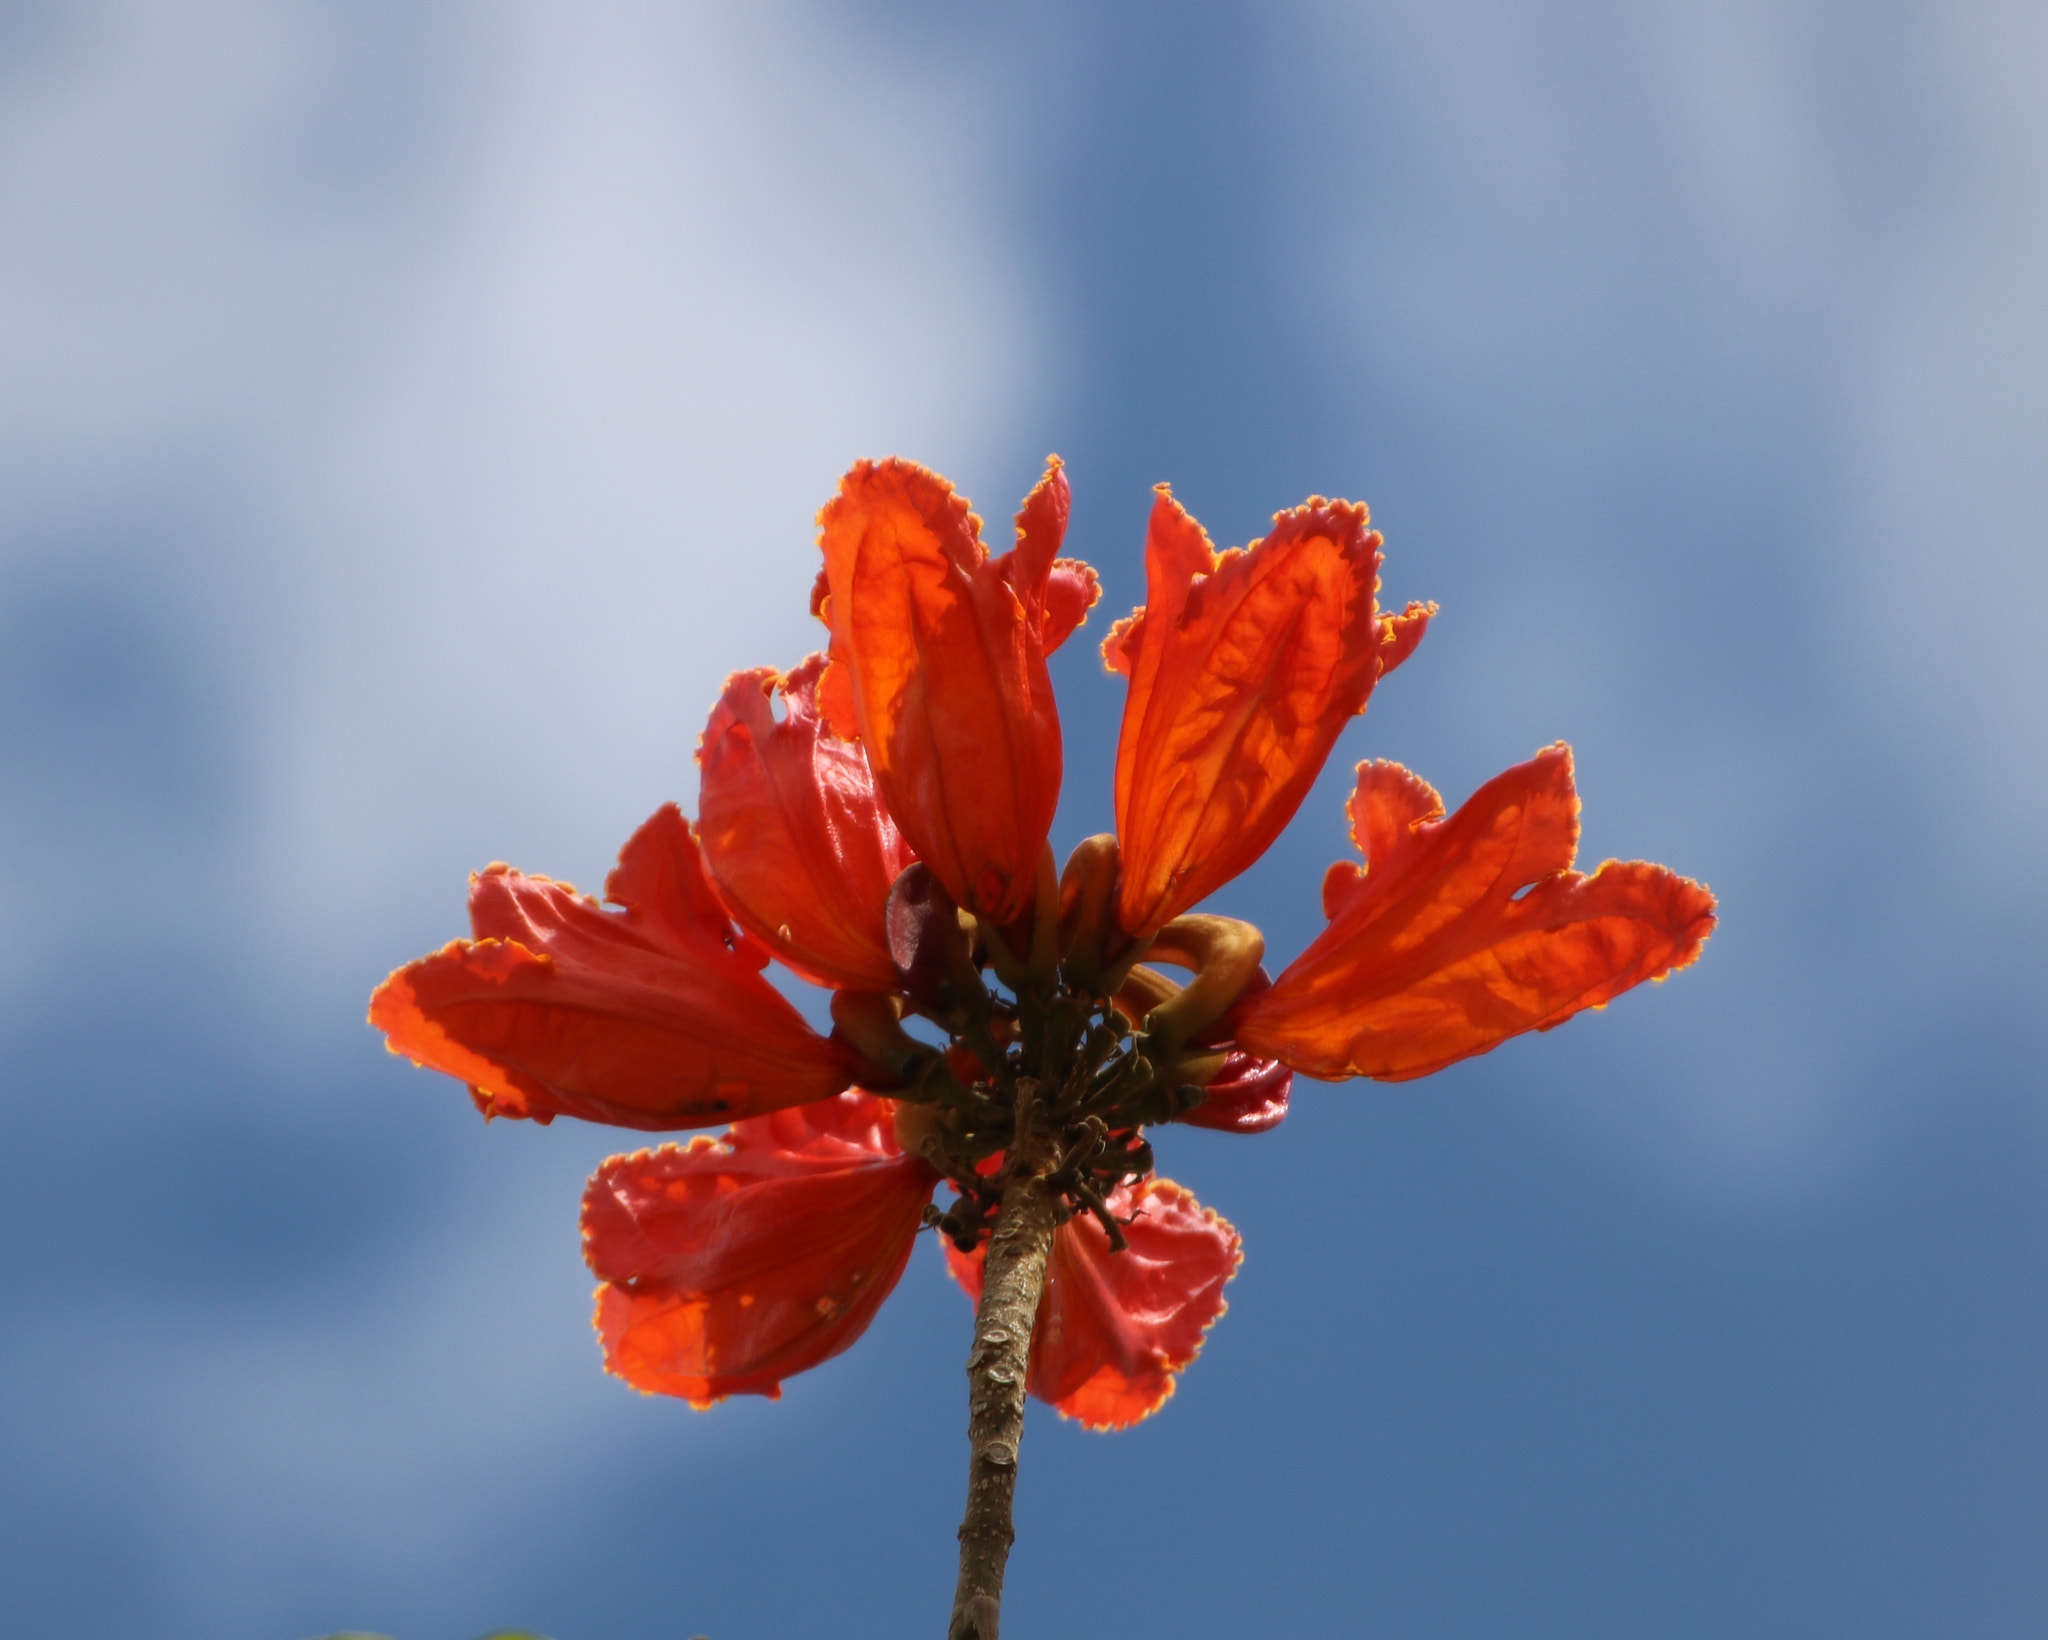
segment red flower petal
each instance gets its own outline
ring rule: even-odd
[[[610,913],[565,885],[495,865],[472,879],[473,941],[458,941],[392,974],[371,998],[370,1022],[386,1033],[391,1050],[466,1081],[484,1114],[550,1121],[559,1113],[641,1130],[688,1129],[832,1096],[851,1081],[856,1064],[846,1049],[817,1035],[759,973],[764,954],[739,944],[706,878],[687,826],[672,804],[657,812],[627,843],[606,895],[624,911]]]
[[[1396,663],[1412,648],[1428,618],[1423,609],[1384,623],[1374,606],[1381,537],[1369,529],[1365,507],[1317,498],[1276,518],[1272,533],[1246,550],[1216,554],[1203,531],[1162,486],[1152,514],[1147,543],[1147,603],[1113,630],[1103,649],[1109,666],[1130,678],[1116,771],[1116,812],[1122,864],[1117,916],[1124,933],[1140,940],[1244,870],[1259,857],[1293,816],[1346,722],[1363,708],[1381,670],[1383,646]]]
[[[827,712],[837,726],[849,698],[877,787],[906,840],[961,905],[1009,928],[1031,905],[1039,860],[1058,799],[1061,773],[1060,729],[1044,658],[1053,565],[1065,514],[1065,481],[1055,465],[1019,515],[1020,540],[1015,552],[993,562],[979,540],[979,522],[943,478],[909,462],[856,464],[819,517],[829,593],[819,611],[832,631],[832,664],[821,686]]]
[[[1278,1126],[1287,1114],[1293,1073],[1287,1066],[1237,1050],[1229,1053],[1220,1072],[1205,1086],[1203,1103],[1172,1118],[1181,1123],[1214,1130],[1245,1134],[1269,1131]]]
[[[1173,1393],[1176,1375],[1196,1358],[1207,1330],[1226,1308],[1221,1291],[1241,1263],[1241,1241],[1232,1227],[1172,1181],[1154,1177],[1111,1193],[1108,1206],[1124,1226],[1128,1249],[1114,1254],[1105,1231],[1091,1216],[1078,1216],[1056,1231],[1029,1357],[1026,1389],[1064,1414],[1096,1430],[1125,1428],[1156,1411]],[[986,1248],[964,1255],[948,1243],[948,1269],[978,1303]]]
[[[1714,901],[1705,887],[1654,865],[1608,861],[1589,877],[1571,870],[1579,829],[1569,749],[1560,744],[1487,783],[1448,821],[1435,790],[1396,764],[1362,764],[1350,808],[1353,835],[1369,865],[1333,865],[1323,885],[1329,927],[1270,988],[1244,1000],[1226,1021],[1239,1046],[1326,1080],[1361,1075],[1394,1082],[1419,1077],[1532,1029],[1546,1030],[1633,987],[1691,963],[1714,925]]]
[[[883,907],[892,883],[915,858],[879,802],[861,745],[832,735],[821,720],[816,688],[827,658],[819,653],[783,677],[764,667],[730,676],[699,745],[702,785],[698,829],[703,856],[724,903],[737,921],[802,977],[836,989],[891,990],[897,985],[884,932]],[[778,723],[770,697],[780,692],[787,711]]]
[[[682,1396],[701,1409],[733,1393],[779,1396],[781,1381],[846,1349],[860,1336],[903,1272],[937,1175],[923,1160],[900,1153],[887,1101],[860,1092],[737,1124],[723,1140],[704,1138],[608,1159],[589,1182],[582,1211],[586,1261],[599,1279],[595,1319],[609,1370],[644,1392]]]

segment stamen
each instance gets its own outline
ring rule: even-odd
[[[904,874],[891,898],[892,956],[924,993],[909,1005],[943,1022],[953,1040],[915,1065],[915,1083],[896,1097],[921,1102],[899,1107],[895,1124],[903,1148],[928,1160],[960,1193],[950,1207],[924,1218],[964,1253],[980,1248],[1019,1182],[1032,1181],[1049,1196],[1058,1223],[1082,1213],[1096,1219],[1116,1252],[1127,1242],[1110,1200],[1120,1185],[1151,1175],[1155,1159],[1142,1129],[1177,1117],[1203,1101],[1203,1085],[1224,1067],[1224,1052],[1189,1040],[1214,1023],[1258,973],[1263,937],[1248,924],[1215,917],[1184,917],[1160,932],[1154,953],[1195,972],[1184,988],[1156,970],[1120,959],[1113,995],[1081,983],[1073,954],[1087,934],[1090,900],[1107,903],[1114,849],[1099,839],[1070,873],[1063,920],[1046,853],[1033,915],[1032,961],[1020,963],[1004,931],[951,913],[951,901],[918,867]],[[835,1001],[875,1052],[902,1047],[900,1021],[875,1015],[874,998]],[[991,990],[979,969],[985,960],[1009,992]],[[949,1005],[969,990],[981,1000],[972,1009]]]

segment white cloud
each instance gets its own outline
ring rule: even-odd
[[[1943,109],[1948,165],[1914,217],[1897,222],[1859,307],[1864,339],[1847,392],[1854,435],[1843,470],[1842,582],[1850,593],[1864,677],[1924,753],[1939,761],[1928,773],[1947,787],[1941,815],[1957,832],[1949,848],[1922,863],[1942,889],[2009,908],[2013,892],[2048,894],[2048,866],[2039,843],[2048,825],[2048,643],[2048,556],[2041,541],[2048,512],[2048,148],[2048,110],[2039,94],[2040,65],[2048,58],[2048,23],[2035,8],[1974,7],[1957,13],[1928,39],[1927,78]]]
[[[1362,65],[1356,101],[1301,146],[1287,185],[1322,220],[1351,226],[1303,264],[1300,285],[1374,397],[1479,457],[1464,485],[1461,555],[1481,589],[1446,609],[1442,637],[1459,651],[1473,716],[1510,719],[1542,699],[1547,733],[1607,728],[1632,752],[1631,797],[1655,829],[1698,840],[1704,857],[1670,862],[1715,878],[1731,922],[1686,986],[1744,1029],[1666,1095],[1588,1112],[1602,1128],[1618,1119],[1715,1181],[1808,1192],[1875,1131],[1906,1132],[1884,1101],[1915,1096],[1888,1073],[1931,1015],[1966,1006],[1983,948],[2048,887],[2039,840],[2047,816],[2048,570],[2036,540],[2048,502],[2048,116],[2037,90],[2048,41],[2037,11],[1988,5],[1898,15],[1701,0],[1654,8],[1464,0],[1449,7],[1301,6],[1290,53]],[[1846,885],[1857,880],[1885,907],[1884,939],[1858,937],[1865,911]],[[1761,632],[1730,629],[1729,593],[1751,601]],[[1720,587],[1684,569],[1704,551],[1720,566]],[[1588,822],[1627,853],[1610,806]],[[1651,701],[1686,715],[1659,737]],[[1910,862],[1895,858],[1900,832],[1926,845]],[[1720,646],[1695,642],[1701,623],[1724,623]],[[1662,654],[1645,629],[1683,635]]]
[[[178,10],[105,5],[56,29],[0,121],[0,188],[13,226],[0,250],[0,426],[7,434],[13,564],[78,552],[72,537],[117,505],[146,515],[104,573],[152,586],[158,614],[203,633],[247,744],[249,813],[226,885],[247,896],[260,958],[290,964],[323,947],[358,967],[423,894],[458,915],[460,870],[515,851],[529,868],[594,880],[633,824],[664,797],[693,797],[692,743],[721,678],[735,666],[792,662],[818,640],[806,613],[814,514],[850,458],[901,450],[972,482],[1045,381],[1033,296],[988,176],[970,82],[938,61],[863,40],[850,18],[812,6],[492,5],[414,18],[224,3]],[[166,545],[156,513],[174,505],[197,516]]]

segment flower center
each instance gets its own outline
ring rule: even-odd
[[[838,1033],[877,1065],[878,1087],[897,1101],[896,1128],[903,1149],[928,1161],[959,1193],[949,1209],[928,1208],[927,1219],[967,1253],[984,1240],[1010,1184],[1022,1176],[1044,1181],[1056,1195],[1063,1219],[1084,1211],[1096,1217],[1117,1250],[1126,1242],[1108,1201],[1119,1185],[1151,1174],[1154,1156],[1142,1130],[1196,1108],[1227,1056],[1203,1039],[1256,977],[1264,939],[1247,924],[1216,917],[1182,917],[1141,943],[1120,935],[1091,913],[1114,885],[1115,849],[1093,838],[1076,851],[1063,884],[1056,884],[1047,852],[1032,921],[1005,933],[961,910],[922,863],[902,872],[889,895],[886,929],[901,988],[891,995],[839,992],[832,1007]],[[936,1026],[947,1038],[942,1048],[908,1034],[901,1022],[911,1013]],[[1193,971],[1184,986],[1137,961],[1146,955]]]

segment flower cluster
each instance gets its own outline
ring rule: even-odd
[[[1022,506],[1013,549],[991,557],[966,502],[933,472],[897,460],[856,465],[819,517],[824,564],[812,602],[830,643],[787,674],[761,669],[730,677],[701,739],[698,822],[664,806],[626,843],[600,903],[497,864],[471,880],[472,935],[391,974],[369,1010],[393,1051],[464,1081],[486,1116],[584,1119],[653,1133],[731,1123],[729,1133],[610,1158],[589,1182],[582,1222],[607,1367],[639,1388],[707,1404],[733,1393],[763,1393],[852,1344],[900,1277],[921,1227],[939,1228],[954,1276],[973,1294],[1005,1186],[1025,1169],[1057,1194],[1059,1213],[1029,1358],[1028,1389],[1093,1428],[1122,1427],[1158,1408],[1198,1349],[1240,1258],[1237,1234],[1154,1168],[1145,1129],[1166,1121],[1257,1133],[1285,1117],[1292,1076],[1409,1080],[1565,1019],[1694,960],[1715,919],[1704,887],[1642,862],[1573,871],[1579,815],[1568,750],[1559,744],[1488,782],[1452,815],[1422,779],[1386,761],[1361,764],[1348,812],[1361,860],[1332,865],[1322,884],[1327,930],[1273,979],[1256,928],[1193,909],[1260,856],[1296,812],[1345,725],[1424,636],[1434,607],[1378,608],[1379,539],[1361,505],[1311,498],[1248,548],[1221,553],[1162,486],[1148,526],[1146,604],[1110,630],[1103,655],[1129,681],[1115,770],[1115,835],[1087,839],[1058,871],[1047,843],[1063,775],[1060,728],[1046,663],[1099,597],[1094,571],[1060,555],[1070,495],[1057,459]],[[762,975],[770,957],[832,994],[833,1031],[821,1036]]]

